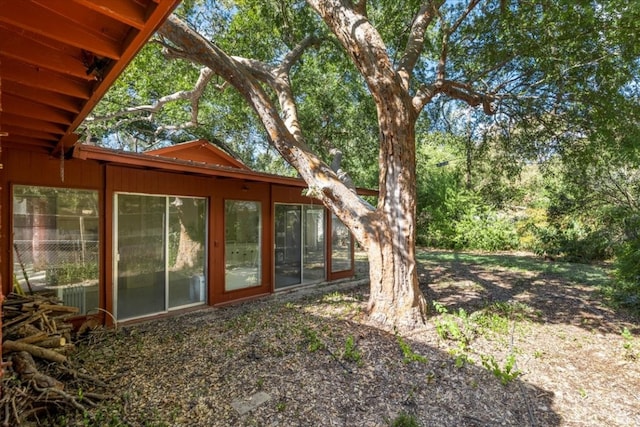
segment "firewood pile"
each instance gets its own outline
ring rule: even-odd
[[[2,357],[6,365],[2,383],[2,393],[0,399],[0,422],[2,426],[18,426],[35,422],[39,425],[45,420],[52,419],[57,414],[76,410],[83,411],[89,407],[95,406],[97,401],[107,398],[102,391],[109,386],[87,374],[72,357],[75,347],[72,341],[73,334],[73,325],[67,320],[71,317],[77,316],[78,308],[63,305],[54,297],[38,295],[21,296],[16,294],[9,294],[2,307]]]

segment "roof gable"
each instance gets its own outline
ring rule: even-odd
[[[231,167],[246,170],[250,169],[245,165],[208,141],[203,139],[196,140],[154,150],[147,151],[143,154],[204,163],[211,165],[215,165]]]

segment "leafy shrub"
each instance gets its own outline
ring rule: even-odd
[[[640,239],[634,239],[623,243],[617,252],[615,264],[616,268],[616,282],[609,295],[616,303],[632,309],[640,313]]]
[[[494,251],[514,249],[518,247],[518,236],[513,222],[493,212],[485,212],[478,214],[468,213],[461,218],[455,225],[454,249],[472,249],[490,251]]]

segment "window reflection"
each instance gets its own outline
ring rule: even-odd
[[[225,200],[225,290],[229,291],[257,286],[261,285],[261,203],[252,201]]]
[[[331,248],[332,272],[344,271],[352,269],[352,259],[351,255],[352,251],[352,241],[350,233],[348,229],[338,218],[335,214],[332,214],[332,243]]]
[[[13,189],[13,271],[16,285],[26,292],[53,291],[66,305],[78,307],[81,315],[98,308],[99,246],[98,217],[98,191],[15,185]]]

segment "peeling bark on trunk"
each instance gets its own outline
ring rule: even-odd
[[[379,116],[381,147],[379,160],[381,165],[380,186],[380,193],[377,213],[380,219],[377,228],[377,235],[370,242],[367,248],[370,265],[371,292],[368,309],[372,320],[383,325],[407,329],[411,329],[424,324],[427,311],[427,305],[423,294],[419,288],[415,257],[415,218],[416,214],[415,161],[415,139],[414,128],[415,118],[410,107],[410,100],[397,93],[390,93],[379,105]]]
[[[427,308],[426,300],[418,286],[415,264],[415,259],[392,242],[383,242],[372,245],[367,252],[370,266],[370,297],[368,305],[368,311],[370,320],[387,327],[396,327],[401,330],[412,329],[424,325]]]

